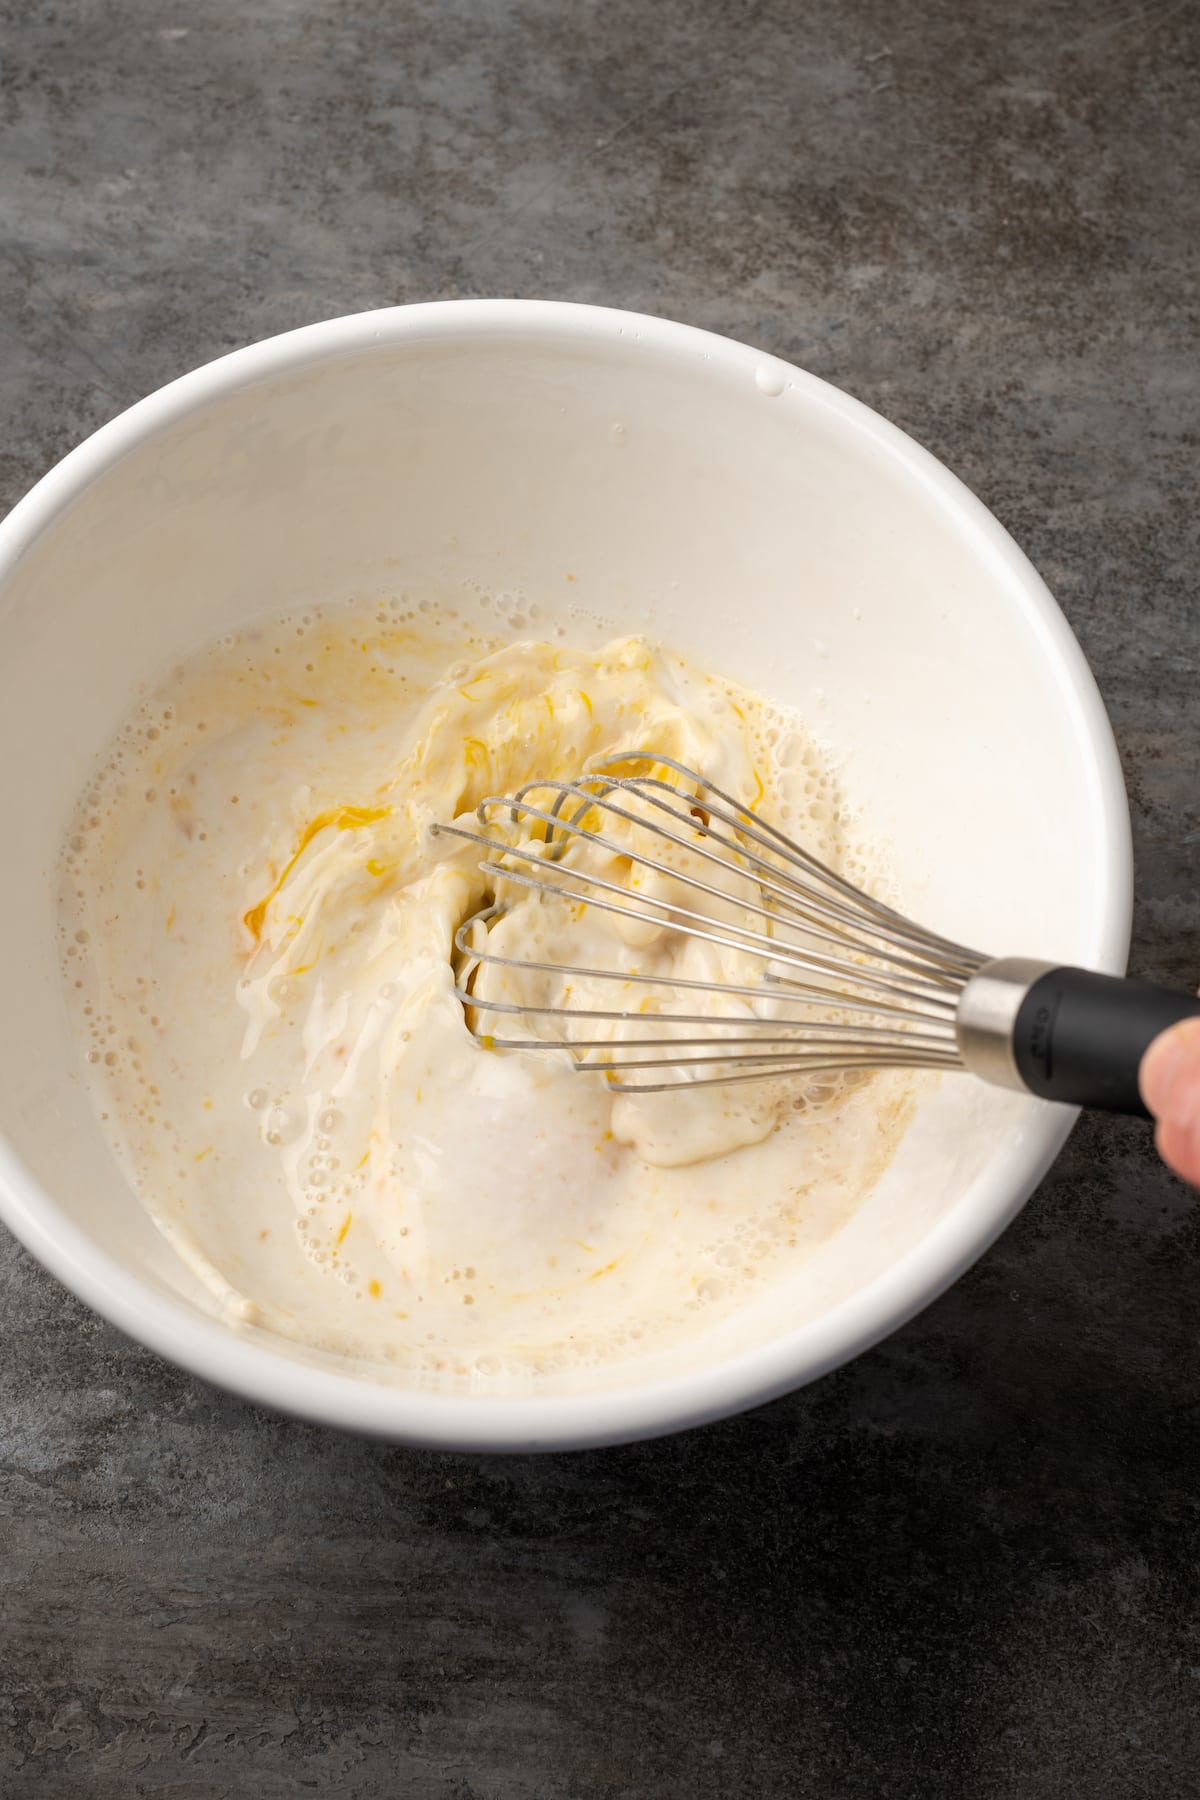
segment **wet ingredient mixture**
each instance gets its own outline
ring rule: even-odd
[[[639,637],[590,643],[520,637],[534,622],[509,605],[485,600],[435,615],[403,600],[312,612],[225,638],[174,669],[132,715],[83,799],[63,858],[63,962],[97,1112],[146,1209],[231,1322],[253,1323],[327,1350],[392,1362],[430,1377],[513,1383],[673,1345],[780,1279],[847,1215],[889,1161],[911,1106],[904,1077],[778,1084],[648,1098],[611,1096],[601,1078],[576,1074],[564,1055],[490,1052],[468,1033],[450,967],[454,928],[487,899],[477,851],[428,829],[532,778],[573,776],[602,754],[647,744],[695,768],[858,880],[881,885],[826,757],[790,713]],[[503,929],[522,955],[537,954],[538,914],[514,912]]]

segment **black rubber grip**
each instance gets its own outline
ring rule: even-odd
[[[1021,1003],[1013,1033],[1014,1056],[1021,1078],[1033,1094],[1050,1100],[1144,1117],[1148,1116],[1138,1088],[1138,1070],[1145,1050],[1162,1031],[1186,1017],[1200,1016],[1200,998],[1135,980],[1107,976],[1069,966],[1052,970],[1036,980]]]

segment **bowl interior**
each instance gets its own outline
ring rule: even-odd
[[[267,1366],[350,1387],[356,1372],[275,1340],[247,1338],[217,1367],[207,1301],[134,1202],[92,1118],[61,994],[54,930],[55,859],[77,792],[134,698],[180,655],[255,615],[397,589],[460,607],[465,583],[518,591],[539,605],[543,622],[588,616],[662,637],[700,661],[796,706],[843,758],[846,789],[890,847],[911,911],[979,947],[1121,967],[1129,917],[1127,828],[1110,732],[1073,640],[1030,569],[989,515],[908,440],[825,385],[735,345],[649,320],[562,306],[418,307],[317,328],[223,361],[145,402],[68,459],[5,524],[0,552],[0,793],[8,850],[0,900],[0,1104],[7,1214],[15,1229],[93,1303],[196,1366],[264,1397]],[[666,1359],[561,1380],[546,1402],[710,1379],[738,1364],[747,1397],[827,1367],[929,1297],[1003,1225],[1060,1143],[1070,1119],[1030,1102],[951,1077],[922,1099],[917,1120],[880,1186],[796,1283]],[[402,1373],[356,1381],[383,1392],[366,1424],[416,1434]]]

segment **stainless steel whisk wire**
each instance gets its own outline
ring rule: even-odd
[[[713,982],[689,977],[504,956],[486,948],[488,927],[508,909],[494,900],[458,926],[454,940],[459,963],[455,990],[483,1043],[498,1049],[567,1050],[580,1068],[605,1075],[614,1091],[646,1093],[672,1088],[690,1070],[692,1085],[716,1086],[780,1075],[889,1067],[959,1068],[963,1063],[954,1028],[960,994],[988,958],[925,928],[855,887],[764,819],[686,765],[650,749],[607,756],[577,780],[529,780],[514,795],[486,797],[475,810],[480,830],[444,823],[433,829],[477,844],[488,854],[479,866],[488,877],[560,902],[598,910],[761,960],[762,974],[756,983]],[[488,964],[508,970],[705,994],[805,1009],[792,1015],[756,1016],[746,1007],[736,1014],[552,1005],[488,999],[475,991],[477,972]],[[736,905],[751,923],[738,923],[629,886],[567,859],[575,844],[591,845],[685,888],[690,899]],[[479,1025],[490,1016],[548,1020],[572,1029],[585,1022],[629,1027],[628,1043],[612,1037],[501,1037]],[[671,845],[751,890],[745,897],[661,858]],[[596,816],[631,827],[637,841],[617,840],[592,827]],[[543,835],[519,843],[494,835],[507,812],[509,827],[527,827]],[[655,1024],[701,1028],[701,1036],[645,1036]],[[652,772],[618,775],[612,770],[639,764]],[[649,1080],[655,1072],[672,1072],[668,1081]],[[644,810],[635,813],[621,800],[636,800]],[[654,772],[672,770],[679,785]]]
[[[579,1070],[603,1074],[615,1092],[638,1094],[828,1072],[891,1068],[964,1069],[995,1085],[1056,1101],[1146,1116],[1138,1082],[1141,1059],[1156,1035],[1200,1011],[1200,998],[1131,979],[1024,957],[991,958],[931,931],[857,888],[778,829],[686,765],[649,748],[604,757],[576,780],[527,781],[514,795],[485,798],[476,809],[477,831],[457,822],[432,828],[482,848],[481,868],[497,895],[455,930],[456,992],[473,1033],[488,1048],[568,1052]],[[749,980],[731,981],[628,966],[607,968],[507,955],[490,946],[490,928],[509,911],[503,885],[534,892],[539,902],[599,911],[750,959]],[[585,1005],[565,984],[556,1003],[480,991],[480,977],[490,968],[515,977],[546,975],[644,993],[640,1007]],[[629,882],[587,867],[572,851],[591,846],[627,861]],[[497,1036],[483,1026],[492,1019],[544,1024],[553,1035]],[[648,892],[632,878],[637,869],[668,880],[661,893]],[[738,1011],[698,1010],[701,995]]]

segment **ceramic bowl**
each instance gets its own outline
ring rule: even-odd
[[[340,1361],[222,1321],[133,1197],[94,1119],[64,1002],[54,924],[58,853],[76,797],[132,701],[181,655],[254,616],[399,586],[450,606],[465,582],[523,592],[547,624],[587,615],[661,637],[706,665],[797,707],[842,760],[846,788],[887,842],[910,909],[951,936],[991,949],[1123,969],[1130,918],[1131,860],[1127,807],[1111,732],[1086,662],[1045,585],[999,524],[944,467],[893,426],[824,382],[739,344],[664,320],[558,303],[483,301],[420,305],[329,321],[249,347],[190,373],[106,425],[53,469],[0,525],[0,805],[6,849],[0,920],[0,1217],[42,1263],[97,1312],[177,1364],[265,1406],[398,1440],[465,1448],[558,1448],[639,1438],[727,1414],[812,1380],[878,1341],[945,1289],[1012,1219],[1060,1149],[1073,1115],[957,1076],[932,1084],[883,1180],[799,1274],[673,1354],[547,1380],[533,1391],[443,1391],[400,1372]]]

